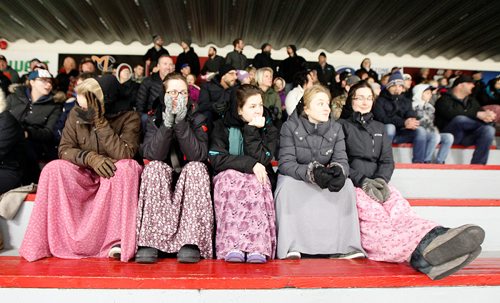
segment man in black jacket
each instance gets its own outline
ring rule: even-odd
[[[327,63],[327,58],[325,53],[321,52],[318,57],[318,64],[314,67],[317,72],[318,79],[321,84],[329,88],[335,83],[335,79],[336,73],[335,68],[331,65]]]
[[[172,59],[166,55],[162,55],[158,60],[158,67],[159,71],[144,79],[139,88],[137,95],[136,111],[141,114],[141,120],[144,127],[147,120],[148,113],[163,100],[164,91],[163,86],[163,81],[167,75],[175,71],[175,66]]]
[[[475,145],[476,147],[470,164],[486,164],[489,156],[489,148],[495,135],[495,128],[491,125],[496,117],[495,113],[489,110],[484,111],[480,110],[480,104],[471,96],[474,85],[473,79],[469,76],[465,75],[457,78],[454,82],[451,91],[446,93],[436,101],[435,125],[443,132],[452,133],[454,136],[454,144],[459,144],[467,146]]]
[[[208,51],[208,58],[203,67],[201,71],[201,75],[205,75],[208,73],[216,73],[223,66],[225,62],[224,58],[218,55],[217,56],[217,51],[215,47],[211,46]]]
[[[276,71],[276,65],[274,61],[271,57],[271,52],[272,48],[271,44],[268,43],[264,43],[261,47],[261,53],[257,54],[254,58],[253,62],[252,63],[253,66],[258,69],[263,67],[267,67],[271,68],[275,73]]]
[[[182,66],[185,64],[188,64],[191,70],[191,74],[195,75],[197,78],[200,73],[200,68],[199,57],[191,46],[191,39],[183,39],[181,42],[181,47],[183,48],[183,52],[178,55],[176,62],[176,72],[181,73]]]
[[[279,68],[279,74],[284,78],[286,82],[286,87],[285,87],[287,94],[293,87],[294,75],[301,71],[306,70],[306,60],[302,57],[297,55],[297,47],[294,45],[287,45],[287,54],[290,56],[284,60],[283,60]]]
[[[168,50],[163,47],[163,45],[164,41],[162,37],[158,35],[153,35],[152,39],[154,44],[146,53],[143,57],[144,62],[145,60],[147,72],[152,72],[151,69],[153,69],[158,63],[160,57],[164,55],[169,56],[170,56]]]
[[[232,65],[224,65],[219,69],[219,74],[201,88],[199,99],[198,111],[205,115],[209,121],[210,129],[212,125],[211,123],[219,119],[229,107],[231,99],[235,98],[234,93],[234,88],[236,84],[237,75],[236,70]]]
[[[381,93],[375,103],[373,110],[375,120],[379,121],[385,124],[385,130],[390,142],[399,143],[413,143],[413,163],[423,163],[425,156],[427,142],[430,136],[424,128],[420,127],[420,123],[416,118],[416,113],[413,111],[411,101],[405,98],[403,94],[404,82],[401,73],[397,72],[392,74],[386,87]]]

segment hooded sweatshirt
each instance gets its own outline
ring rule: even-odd
[[[427,84],[417,84],[413,89],[413,94],[412,105],[413,109],[416,113],[417,118],[420,122],[420,126],[424,128],[430,132],[434,132],[438,133],[439,132],[437,128],[434,124],[435,110],[434,106],[428,102],[422,101],[422,96],[423,92],[431,87]]]

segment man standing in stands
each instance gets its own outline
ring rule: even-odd
[[[97,75],[95,62],[89,57],[85,57],[81,59],[79,67],[79,72],[82,73],[89,73],[95,76],[96,75]]]
[[[261,53],[257,54],[254,59],[252,65],[257,69],[265,67],[269,67],[270,68],[275,72],[276,72],[276,66],[274,61],[271,57],[272,46],[268,43],[264,43],[261,47]]]
[[[287,59],[283,60],[279,68],[279,72],[281,76],[285,79],[286,83],[285,89],[287,94],[292,88],[295,74],[301,71],[306,70],[306,60],[302,57],[297,55],[297,49],[295,45],[287,45],[287,52],[289,56]]]
[[[208,73],[214,73],[218,72],[220,68],[224,65],[224,58],[218,55],[217,56],[217,51],[215,47],[211,46],[208,51],[208,58],[203,67],[201,71],[201,75],[205,75]]]
[[[436,102],[435,124],[441,132],[445,132],[453,134],[454,138],[454,144],[458,144],[466,146],[476,145],[476,147],[470,164],[486,164],[489,156],[489,148],[495,135],[495,129],[492,124],[496,117],[495,113],[489,110],[481,111],[479,102],[471,95],[474,87],[474,80],[469,76],[463,75],[455,79],[452,89],[440,97]]]
[[[145,126],[149,112],[157,106],[162,101],[164,96],[163,85],[163,81],[167,75],[175,71],[175,66],[172,59],[167,55],[163,55],[159,57],[157,67],[159,72],[153,74],[149,77],[145,77],[139,88],[137,95],[137,106],[136,111],[141,114],[141,120]]]
[[[162,37],[158,35],[153,35],[152,41],[153,39],[154,46],[147,51],[143,58],[146,64],[146,76],[149,76],[149,73],[154,72],[152,73],[156,72],[156,70],[152,70],[150,69],[154,69],[157,65],[159,58],[163,55],[170,56],[169,52],[163,47],[164,41]]]
[[[233,41],[234,50],[233,51],[228,53],[226,57],[226,64],[233,66],[235,69],[240,70],[244,70],[247,66],[247,58],[242,52],[245,45],[242,39],[238,38]]]
[[[190,68],[190,73],[196,76],[197,78],[200,73],[200,68],[199,57],[191,46],[191,39],[186,38],[181,41],[181,45],[183,52],[178,55],[175,66],[176,66],[176,72],[181,73],[182,68],[186,63]]]
[[[335,83],[335,79],[336,73],[335,68],[331,65],[327,63],[327,57],[325,53],[321,52],[318,57],[318,64],[314,67],[317,72],[318,79],[321,84],[329,88]]]
[[[212,122],[217,121],[229,107],[231,98],[235,97],[233,93],[237,78],[237,74],[236,70],[233,66],[226,64],[221,67],[217,76],[216,76],[209,82],[204,85],[201,89],[199,99],[198,111],[205,115],[207,117],[210,127]]]

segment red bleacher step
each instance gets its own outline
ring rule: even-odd
[[[383,288],[406,287],[461,286],[489,286],[500,285],[500,259],[492,258],[478,259],[454,275],[438,281],[433,281],[423,274],[419,273],[406,264],[399,264],[371,261],[366,259],[344,260],[314,259],[304,259],[295,261],[283,260],[274,260],[264,264],[230,264],[220,260],[204,260],[196,264],[180,264],[174,259],[162,259],[157,264],[145,265],[131,262],[127,263],[105,259],[91,259],[69,260],[54,258],[48,258],[30,263],[19,257],[0,257],[0,288],[70,288],[101,289],[270,289],[293,288]]]

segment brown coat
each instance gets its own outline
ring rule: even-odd
[[[59,148],[59,158],[66,160],[80,166],[85,166],[82,156],[85,151],[92,151],[115,160],[128,159],[133,158],[139,148],[140,132],[140,117],[138,113],[134,112],[125,112],[111,118],[107,118],[107,123],[102,127],[98,129],[78,118],[75,110],[71,110],[69,114],[63,131]]]

